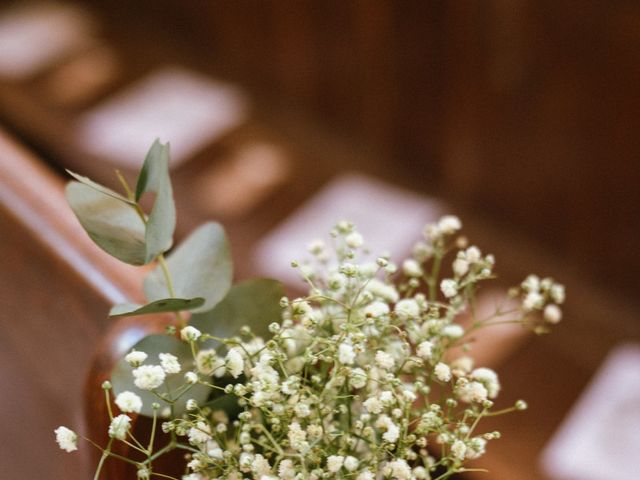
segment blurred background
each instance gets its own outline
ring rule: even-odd
[[[567,284],[568,297],[563,322],[551,336],[538,337],[510,330],[480,341],[477,354],[502,374],[505,406],[521,396],[531,404],[528,412],[498,419],[486,428],[504,432],[481,462],[491,473],[470,473],[463,478],[572,480],[633,479],[640,467],[640,327],[638,294],[640,258],[640,3],[626,0],[340,1],[97,0],[84,2],[0,2],[0,244],[4,251],[0,276],[1,305],[0,370],[3,391],[0,414],[6,438],[0,451],[1,478],[88,478],[80,459],[57,451],[50,431],[61,423],[78,421],[84,381],[97,347],[112,323],[105,317],[109,304],[127,297],[141,276],[106,259],[84,239],[62,199],[65,167],[117,188],[116,168],[132,181],[154,137],[171,143],[179,239],[206,218],[221,221],[231,237],[237,280],[258,275],[279,275],[294,293],[301,285],[282,268],[318,227],[347,215],[378,243],[406,255],[425,222],[447,212],[462,218],[466,234],[484,250],[496,253],[502,286],[517,283],[531,270]],[[496,292],[485,292],[488,303]]]

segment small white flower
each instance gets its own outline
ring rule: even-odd
[[[427,361],[430,357],[431,358],[433,347],[433,343],[429,341],[423,341],[418,345],[417,350],[416,352],[419,357]]]
[[[199,421],[196,426],[189,429],[188,434],[189,441],[191,444],[198,445],[206,444],[211,438],[211,430],[209,425],[205,422]]]
[[[301,452],[306,450],[309,445],[306,439],[307,434],[305,430],[301,429],[299,422],[292,422],[289,426],[288,437],[291,447],[295,450]]]
[[[358,459],[353,456],[347,456],[344,460],[344,465],[345,469],[351,472],[352,472],[358,469],[359,463]]]
[[[481,252],[479,248],[475,246],[470,246],[465,252],[465,258],[470,264],[474,264],[480,261],[482,257]]]
[[[345,365],[350,365],[354,362],[356,355],[352,345],[347,343],[341,343],[338,350],[339,351],[338,358],[340,362]]]
[[[522,287],[525,291],[530,292],[537,292],[540,288],[541,283],[540,278],[536,275],[528,275],[522,283]]]
[[[462,228],[462,224],[459,218],[452,215],[448,215],[441,218],[438,223],[438,228],[442,233],[447,234],[452,234],[454,233]]]
[[[479,381],[486,387],[488,394],[489,398],[496,398],[501,388],[498,376],[494,370],[487,368],[483,367],[475,369],[471,374],[471,377],[475,380]]]
[[[400,428],[390,419],[387,416],[383,426],[386,430],[382,437],[386,442],[391,443],[395,443],[398,439],[400,435]]]
[[[403,389],[402,394],[403,398],[409,403],[413,403],[417,398],[417,395],[412,391],[408,389]]]
[[[373,295],[389,302],[395,303],[399,300],[399,295],[396,289],[393,285],[388,285],[377,279],[373,278],[366,285],[365,289]]]
[[[459,388],[458,393],[459,398],[463,401],[469,403],[474,402],[479,403],[483,402],[487,400],[488,394],[487,388],[483,384],[478,381],[473,381],[466,384]]]
[[[451,279],[443,279],[440,285],[441,290],[445,297],[451,298],[457,295],[458,291],[458,284],[455,280]]]
[[[344,457],[340,455],[332,455],[327,458],[327,468],[329,472],[336,473],[342,468],[344,461]]]
[[[351,232],[345,239],[345,241],[348,246],[353,249],[356,249],[362,246],[364,241],[363,237],[360,233],[356,232]]]
[[[177,357],[171,354],[167,353],[160,353],[159,356],[161,366],[167,374],[175,374],[180,372],[181,366],[179,362]]]
[[[193,411],[197,409],[198,407],[196,400],[192,399],[188,399],[185,406],[186,406],[187,411]]]
[[[451,371],[449,366],[441,362],[439,362],[434,368],[434,373],[437,379],[443,382],[447,382],[451,380]]]
[[[109,436],[116,439],[120,440],[124,440],[131,426],[131,421],[130,417],[124,414],[122,414],[113,418],[110,424],[108,431]]]
[[[151,472],[145,467],[139,467],[136,474],[138,480],[149,480],[150,478]],[[183,480],[184,480],[185,477],[183,475]],[[190,480],[192,479],[188,479],[186,480]]]
[[[458,460],[463,460],[465,457],[467,449],[467,447],[463,441],[461,440],[457,440],[452,444],[451,448],[451,452],[454,458]]]
[[[382,403],[378,398],[374,397],[369,397],[363,404],[364,408],[370,413],[374,414],[378,414],[382,412],[383,407]]]
[[[390,370],[394,368],[395,362],[393,356],[381,350],[376,352],[375,359],[377,365],[381,368],[386,370]]]
[[[389,391],[390,390],[386,390],[381,392],[380,391],[379,398],[383,405],[387,406],[387,407],[392,405],[395,404],[396,400],[394,395],[393,392]]]
[[[130,366],[135,367],[139,366],[147,359],[148,355],[144,352],[137,351],[133,349],[130,353],[125,356],[125,360]]]
[[[122,412],[127,413],[140,413],[141,409],[143,405],[141,398],[136,394],[132,392],[128,391],[124,391],[116,396],[115,402],[118,407]]]
[[[187,383],[192,385],[198,383],[198,376],[195,372],[191,371],[187,372],[186,372],[184,376],[185,380]]]
[[[360,368],[356,368],[351,371],[351,375],[349,378],[350,386],[356,389],[362,388],[366,385],[367,381],[367,377],[366,372]]]
[[[524,310],[529,311],[541,308],[544,302],[544,298],[541,294],[536,291],[530,291],[525,297],[523,301],[523,306]]]
[[[297,417],[301,418],[305,418],[309,416],[311,414],[311,410],[308,404],[306,403],[297,403],[294,408],[294,411]]]
[[[292,460],[288,459],[283,459],[280,463],[278,467],[278,473],[282,480],[294,480],[296,473]]]
[[[378,318],[388,314],[390,311],[388,304],[380,301],[375,301],[364,308],[364,312],[365,316],[373,318]]]
[[[453,263],[453,270],[455,274],[459,277],[463,276],[468,272],[469,268],[469,264],[467,260],[461,258],[457,258]]]
[[[407,259],[402,263],[402,268],[405,275],[409,277],[420,277],[424,274],[421,266],[416,260],[412,259]]]
[[[415,299],[402,299],[395,305],[394,310],[395,314],[402,320],[419,317],[420,313],[420,308],[418,304]]]
[[[256,454],[253,461],[252,470],[256,476],[256,477],[261,479],[268,478],[274,478],[270,476],[272,472],[269,462],[260,454]]]
[[[295,316],[309,316],[313,314],[313,310],[310,304],[306,300],[299,298],[292,300],[291,304],[292,314]]]
[[[134,378],[134,384],[139,388],[143,390],[152,390],[162,385],[166,377],[166,373],[162,367],[157,365],[142,365],[132,371]]]
[[[226,365],[227,369],[231,375],[235,378],[241,375],[244,369],[244,361],[240,349],[236,347],[229,349],[226,358]]]
[[[405,459],[399,459],[389,463],[390,474],[393,479],[398,480],[407,480],[411,479],[412,475],[411,469],[407,463]]]
[[[558,284],[556,283],[551,287],[550,292],[551,297],[553,301],[559,304],[560,304],[564,303],[565,299],[565,288],[562,284]]]
[[[475,437],[470,440],[466,453],[465,458],[470,459],[477,459],[485,453],[487,441],[481,437]]]
[[[67,452],[77,451],[77,443],[78,437],[76,433],[70,429],[63,426],[59,426],[54,432],[56,436],[56,441],[61,449]]]
[[[225,375],[225,363],[223,359],[217,356],[215,349],[205,349],[199,351],[196,356],[196,365],[199,372],[204,375],[213,375],[219,378]]]
[[[181,339],[188,342],[195,341],[201,336],[201,332],[196,328],[191,326],[187,326],[182,329],[180,333],[181,333]]]
[[[550,304],[545,307],[543,315],[545,320],[549,323],[553,324],[557,324],[562,318],[562,312],[560,308],[554,304]]]
[[[420,466],[413,468],[413,474],[416,479],[421,480],[427,479],[428,473],[427,469],[421,466]]]
[[[375,475],[370,471],[368,470],[366,470],[362,472],[356,477],[356,480],[373,480],[375,479]]]
[[[441,332],[443,336],[448,338],[455,339],[461,338],[464,334],[464,330],[463,327],[457,324],[451,324],[444,327]]]

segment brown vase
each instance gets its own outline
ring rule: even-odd
[[[139,341],[146,335],[164,332],[166,327],[173,323],[173,317],[169,315],[150,315],[146,316],[117,319],[102,339],[95,354],[86,380],[84,414],[88,437],[101,446],[105,446],[109,440],[107,432],[110,423],[102,385],[104,381],[109,380],[111,372],[117,362]],[[135,466],[114,458],[108,458],[99,478],[113,480],[136,480],[137,470]],[[154,461],[154,470],[178,478],[185,472],[185,464],[184,451],[176,450]],[[132,414],[132,433],[144,446],[150,437],[152,422],[148,417],[139,416]],[[139,453],[121,442],[115,441],[113,447],[113,452],[135,460],[145,459]],[[169,442],[169,435],[163,433],[161,429],[157,427],[154,448],[154,452]],[[97,466],[101,455],[99,449],[94,449],[91,458],[92,469]],[[120,413],[114,403],[112,394],[111,402],[114,416]]]

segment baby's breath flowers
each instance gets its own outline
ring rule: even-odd
[[[68,428],[63,426],[60,426],[55,430],[56,440],[60,448],[68,452],[77,451],[77,442],[78,438],[76,433]]]
[[[160,420],[159,403],[154,408],[154,421],[173,437],[166,449],[180,448],[187,452],[187,473],[182,480],[245,479],[263,480],[378,479],[411,480],[443,480],[465,469],[465,462],[481,457],[499,432],[483,432],[481,418],[526,408],[524,401],[494,410],[502,386],[496,371],[475,364],[467,353],[472,331],[509,320],[539,332],[560,321],[565,288],[551,279],[530,275],[511,295],[521,300],[505,321],[505,311],[464,325],[457,322],[462,314],[475,317],[470,306],[480,283],[493,278],[494,257],[456,238],[463,225],[457,217],[447,216],[424,229],[424,238],[416,244],[411,257],[397,266],[386,256],[370,257],[363,237],[350,222],[340,222],[331,232],[331,244],[318,240],[309,243],[310,261],[293,263],[310,289],[307,296],[281,299],[282,321],[269,324],[270,338],[262,338],[244,327],[232,338],[218,338],[187,325],[175,334],[192,351],[192,368],[169,353],[159,353],[160,365],[146,364],[147,354],[133,351],[126,356],[136,387],[172,404],[184,396],[185,413]],[[112,418],[108,433],[112,440],[129,441],[131,420],[127,413],[140,413],[143,400],[136,394],[127,390],[116,395],[115,403],[123,413]],[[189,396],[192,388],[204,385],[210,387],[217,397],[234,398],[240,411],[228,412],[216,406],[217,399],[202,403]],[[76,435],[62,426],[55,433],[62,449],[75,450]],[[149,478],[154,456],[148,451],[148,460],[137,464],[140,478]],[[169,384],[169,377],[181,379],[183,385]],[[441,270],[452,272],[442,279]],[[220,344],[212,349],[211,339]]]

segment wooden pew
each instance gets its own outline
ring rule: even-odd
[[[0,360],[3,390],[0,412],[0,421],[6,436],[0,451],[0,478],[86,479],[89,475],[86,461],[91,447],[83,442],[78,453],[67,454],[57,449],[52,430],[62,424],[83,432],[83,388],[95,349],[103,333],[111,324],[105,315],[111,302],[137,298],[140,290],[137,272],[107,256],[90,241],[67,206],[63,194],[63,180],[5,132],[0,129],[0,246],[2,253],[0,280],[1,323],[4,331],[0,339]]]

